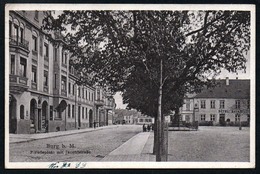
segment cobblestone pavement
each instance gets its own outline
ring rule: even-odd
[[[250,147],[250,133],[248,127],[244,127],[240,131],[238,127],[207,127],[201,126],[198,131],[169,131],[169,150],[168,161],[187,161],[216,162],[249,162]]]
[[[122,125],[124,126],[119,126],[109,129],[105,129],[83,133],[51,138],[36,140],[28,142],[16,143],[10,144],[9,149],[10,157],[9,155],[10,162],[40,162],[63,161],[99,161],[115,149],[134,136],[142,131],[142,126],[134,125]]]

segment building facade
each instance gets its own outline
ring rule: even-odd
[[[217,80],[218,85],[216,87],[202,90],[201,93],[195,95],[185,99],[184,104],[181,110],[181,115],[182,121],[191,122],[194,120],[199,122],[202,125],[209,123],[212,125],[249,125],[250,121],[250,80],[234,79],[230,79],[226,78],[225,80]]]
[[[69,63],[71,53],[63,48],[66,43],[60,33],[47,33],[41,29],[42,20],[46,14],[51,12],[33,11],[10,11],[9,18],[9,112],[9,133],[37,133],[44,132],[63,131],[73,129],[78,129],[97,126],[103,126],[112,124],[112,116],[114,113],[115,102],[111,95],[108,96],[102,87],[77,85],[78,74]]]
[[[134,124],[134,115],[126,115],[128,116],[124,116],[125,124]]]

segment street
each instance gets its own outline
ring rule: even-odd
[[[10,143],[10,162],[32,162],[69,161],[151,161],[155,161],[155,157],[152,153],[153,141],[154,136],[152,132],[148,134],[146,133],[142,133],[142,126],[134,125],[120,125],[104,129],[52,138],[37,140],[29,142],[15,143]],[[250,149],[250,135],[248,127],[243,127],[241,131],[236,127],[223,127],[201,126],[198,131],[169,131],[168,162],[190,162],[194,161],[207,162],[248,162],[250,157],[249,153]]]
[[[238,127],[225,127],[201,126],[198,131],[169,131],[169,152],[168,161],[184,161],[190,162],[194,161],[209,162],[216,162],[214,161],[223,162],[249,162],[250,146],[250,133],[248,127],[243,127],[241,131],[239,131]]]
[[[28,142],[10,144],[10,162],[39,162],[62,161],[99,161],[112,151],[138,133],[142,132],[142,127],[137,125],[119,125],[119,126],[109,129],[100,130],[65,136],[45,139]]]

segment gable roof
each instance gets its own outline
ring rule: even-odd
[[[226,84],[226,80],[216,80],[217,84],[215,87],[211,88],[206,88],[201,91],[202,92],[198,94],[193,98],[223,98],[242,99],[249,99],[250,97],[250,80],[248,79],[229,79],[229,85]]]

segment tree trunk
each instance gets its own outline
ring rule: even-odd
[[[158,148],[158,144],[157,140],[158,136],[157,131],[157,116],[153,117],[155,118],[154,125],[154,142],[153,151],[153,155],[156,155],[156,151]]]
[[[164,146],[163,143],[162,139],[163,137],[162,124],[163,126],[162,122],[163,118],[162,120],[162,85],[163,87],[162,78],[163,62],[163,61],[161,58],[160,65],[160,83],[159,90],[158,107],[157,124],[157,133],[158,137],[157,138],[158,145],[156,153],[156,161],[162,161],[162,156],[163,150],[162,150]]]

